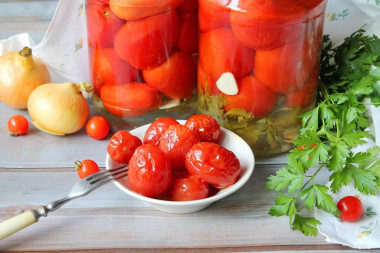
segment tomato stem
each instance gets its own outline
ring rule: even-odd
[[[2,128],[0,128],[2,130],[8,134],[9,136],[16,137],[20,135],[18,133],[14,133]]]
[[[75,171],[79,170],[81,167],[81,161],[77,160],[74,162],[75,168],[74,166]]]

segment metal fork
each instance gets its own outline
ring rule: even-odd
[[[1,223],[0,224],[0,240],[1,240],[11,235],[20,230],[37,222],[41,216],[47,217],[48,213],[52,212],[56,210],[68,202],[79,197],[87,195],[91,192],[103,185],[115,180],[119,179],[127,175],[128,166],[123,166],[108,170],[95,173],[84,178],[76,183],[72,188],[69,194],[65,197],[61,199],[51,202],[46,205],[42,205],[35,209],[26,210],[26,211]]]

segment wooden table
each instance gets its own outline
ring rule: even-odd
[[[267,213],[276,195],[273,191],[266,190],[265,185],[266,179],[285,163],[285,155],[257,161],[252,178],[241,190],[202,211],[189,214],[169,214],[158,211],[144,203],[127,196],[111,183],[85,197],[72,201],[46,218],[41,218],[39,222],[0,242],[0,252],[40,252],[53,251],[76,252],[82,251],[91,252],[231,252],[317,250],[352,251],[344,246],[326,243],[324,236],[306,237],[299,232],[291,231],[286,217],[279,218],[271,217]],[[90,139],[83,131],[67,137],[58,137],[45,134],[31,126],[28,135],[15,138],[7,136],[5,132],[0,131],[0,221],[7,219],[26,209],[40,205],[65,196],[77,178],[72,166],[73,160],[90,158],[95,160],[104,167],[107,140],[97,141]],[[57,0],[24,1],[8,1],[0,0],[0,39],[5,39],[12,35],[24,32],[29,32],[37,43],[42,38],[53,15]],[[6,119],[15,114],[22,114],[28,117],[27,111],[11,109],[0,102],[0,128],[6,128]]]

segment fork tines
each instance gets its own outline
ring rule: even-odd
[[[101,172],[95,173],[85,178],[85,180],[89,182],[90,184],[94,184],[100,181],[107,181],[115,179],[116,180],[122,177],[126,176],[127,175],[123,173],[126,173],[128,171],[128,167],[127,165],[123,165],[123,166],[118,167],[107,170]]]

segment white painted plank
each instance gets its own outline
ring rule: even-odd
[[[144,203],[124,194],[111,184],[107,185],[85,197],[73,201],[32,226],[2,241],[0,245],[0,250],[52,250],[83,249],[90,248],[94,249],[121,248],[169,248],[182,247],[186,248],[209,247],[240,247],[278,245],[327,245],[323,237],[306,237],[298,232],[290,231],[287,217],[279,218],[271,217],[267,213],[274,200],[276,194],[265,189],[265,182],[268,175],[275,172],[275,168],[259,167],[255,171],[251,180],[239,191],[202,211],[190,214],[169,214],[157,211]],[[36,205],[45,204],[50,201],[63,196],[68,191],[76,177],[75,173],[69,169],[21,170],[0,169],[0,184],[2,189],[0,197],[0,221],[17,214],[21,210]]]

